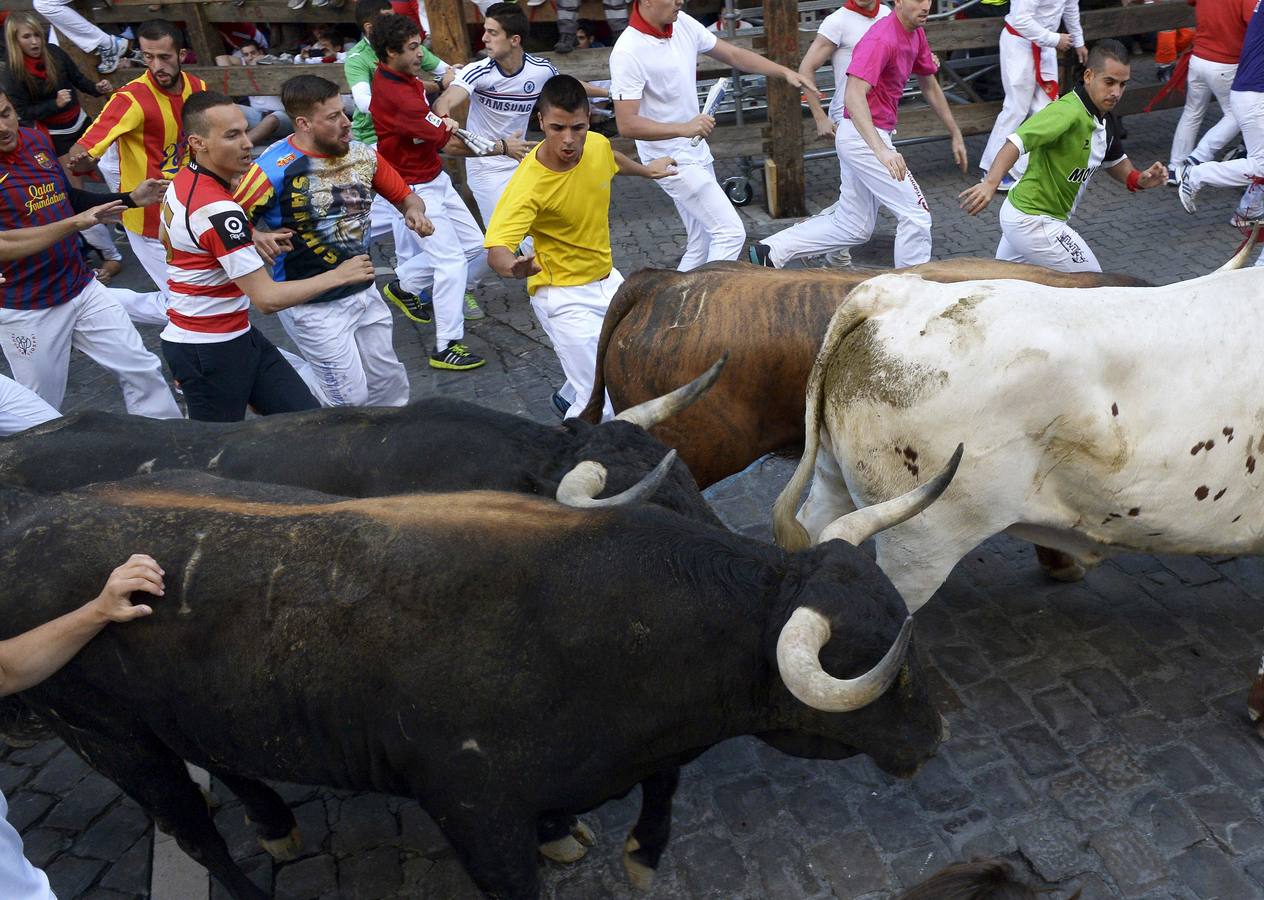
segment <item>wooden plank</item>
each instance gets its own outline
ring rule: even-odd
[[[279,96],[281,84],[289,78],[302,74],[319,75],[337,84],[342,92],[349,92],[342,64],[322,64],[318,65],[276,65],[245,67],[185,66],[184,71],[203,78],[211,89],[234,96],[251,95],[264,95]],[[144,69],[121,69],[106,77],[117,87],[143,75]]]
[[[468,31],[465,25],[462,8],[464,0],[427,0],[428,18],[431,26],[430,41],[434,53],[449,64],[462,65],[469,61],[471,56],[471,48]]]
[[[315,8],[308,5],[298,10],[290,10],[284,0],[249,0],[240,7],[227,0],[187,0],[206,8],[209,22],[232,22],[236,21],[321,23],[354,21],[354,1],[348,0],[341,8],[330,6]],[[135,22],[141,14],[135,7],[149,5],[154,0],[114,0],[110,9],[92,11],[96,22]],[[540,6],[527,8],[526,12],[531,22],[555,22],[556,10],[554,4],[546,3]],[[581,0],[579,16],[601,22],[605,17],[601,0]],[[461,0],[458,17],[449,21],[464,20],[466,24],[480,24],[483,18],[475,5],[467,0]],[[29,0],[0,0],[0,9],[10,4],[14,9],[29,8]],[[439,28],[439,16],[427,0],[428,19],[433,27]],[[177,17],[167,11],[172,4],[165,4],[161,14],[174,21]]]
[[[780,79],[770,78],[767,83],[768,117],[777,127],[773,127],[769,157],[775,164],[770,176],[774,181],[774,189],[768,192],[769,212],[774,218],[806,216],[802,129],[793,127],[793,123],[802,119],[800,92]],[[798,5],[780,0],[764,0],[764,16],[769,58],[782,65],[793,67],[798,63]]]

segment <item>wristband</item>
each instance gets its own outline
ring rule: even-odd
[[[1126,186],[1130,192],[1137,192],[1140,188],[1141,173],[1134,168],[1127,177],[1126,182]]]

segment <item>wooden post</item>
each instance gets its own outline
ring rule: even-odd
[[[432,30],[430,34],[431,48],[435,54],[449,64],[462,65],[469,61],[472,53],[465,18],[465,0],[427,0],[427,11]]]
[[[800,92],[780,79],[770,77],[767,82],[768,116],[771,127],[771,148],[770,159],[774,165],[775,191],[769,192],[769,212],[774,217],[800,217],[806,215],[804,187],[804,147],[802,135],[802,116]],[[763,0],[764,20],[767,37],[766,55],[773,61],[793,69],[799,64],[798,27],[798,4],[789,0]]]
[[[178,21],[182,19],[185,23],[190,45],[189,49],[195,54],[200,65],[213,66],[217,63],[215,57],[226,52],[226,47],[223,39],[219,32],[210,22],[207,15],[207,6],[199,1],[175,6],[169,5],[164,7],[163,16],[169,19]]]

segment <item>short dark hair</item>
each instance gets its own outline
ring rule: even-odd
[[[286,80],[281,87],[281,99],[286,112],[292,119],[310,116],[315,107],[340,93],[337,84],[322,77],[314,75],[299,75]]]
[[[1112,59],[1126,66],[1130,66],[1130,55],[1122,43],[1114,39],[1104,39],[1095,43],[1090,50],[1085,67],[1099,73],[1104,65],[1106,59]]]
[[[258,50],[262,53],[264,48],[255,39],[247,39],[242,41],[238,49],[239,51],[244,49],[249,46],[251,46]]]
[[[398,54],[403,52],[405,44],[412,38],[421,34],[418,24],[409,17],[384,13],[373,16],[371,20],[372,31],[369,39],[373,49],[380,62],[385,63],[388,57],[388,51]]]
[[[393,10],[389,0],[357,0],[354,10],[355,24],[363,31],[364,24],[371,20],[376,14]]]
[[[493,18],[509,37],[517,36],[525,43],[529,34],[530,25],[526,14],[517,3],[507,2],[499,2],[489,6],[484,15],[484,19]]]
[[[582,83],[571,75],[559,74],[548,79],[543,86],[537,102],[537,110],[542,115],[548,107],[557,108],[567,112],[587,111],[590,107],[587,93]]]
[[[159,41],[165,38],[171,38],[176,49],[181,50],[185,48],[184,38],[181,30],[168,20],[162,19],[144,21],[135,32],[138,40],[142,39],[153,41]]]
[[[586,19],[579,19],[577,23],[577,30],[581,30],[588,34],[591,37],[596,38],[596,25],[592,20]]]
[[[234,101],[229,97],[219,92],[207,90],[192,93],[185,102],[182,109],[182,126],[185,132],[205,137],[209,136],[205,130],[208,124],[206,113],[211,109],[223,106],[235,106]]]

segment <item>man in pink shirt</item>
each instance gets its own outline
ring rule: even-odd
[[[782,233],[788,240],[801,228],[805,241],[779,240],[775,249],[758,242],[750,248],[750,261],[775,268],[798,256],[812,255],[865,243],[872,234],[879,206],[886,206],[898,219],[894,257],[897,268],[929,261],[931,253],[931,214],[921,191],[891,139],[897,123],[898,105],[909,76],[916,73],[925,100],[947,127],[951,137],[953,157],[962,171],[966,171],[967,159],[964,141],[935,75],[938,68],[922,27],[928,15],[931,0],[895,0],[894,13],[873,25],[857,43],[847,73],[844,119],[839,123],[836,145],[841,162],[840,199],[829,215],[810,218]],[[811,252],[797,252],[794,243],[812,244]]]

